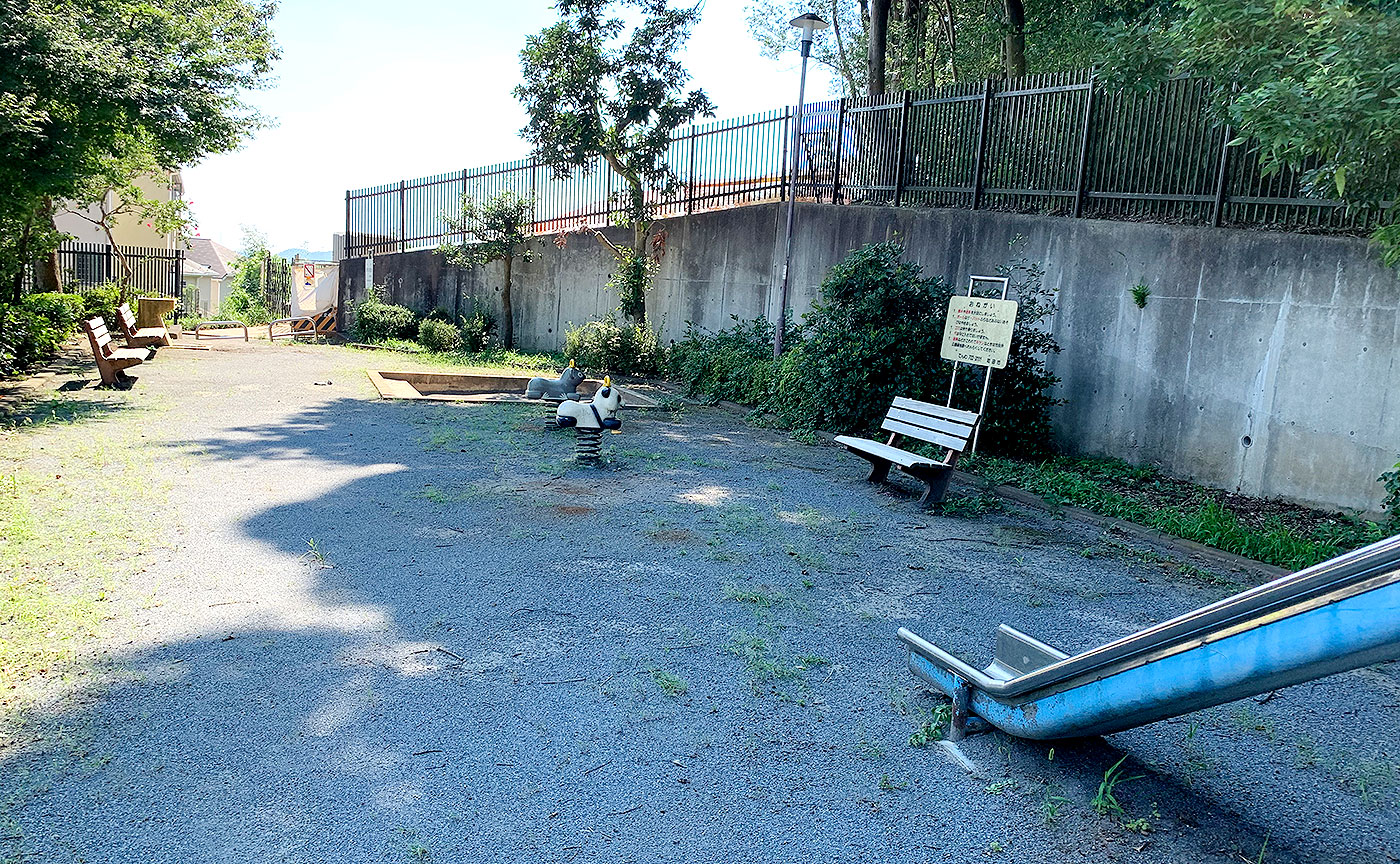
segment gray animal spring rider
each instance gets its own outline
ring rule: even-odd
[[[583,371],[578,368],[572,359],[568,367],[564,369],[558,379],[552,380],[541,377],[532,377],[526,387],[525,397],[533,399],[544,399],[553,401],[564,400],[581,400],[581,396],[576,389],[585,379]]]

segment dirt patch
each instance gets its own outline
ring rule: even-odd
[[[659,542],[672,543],[687,543],[696,539],[696,535],[692,531],[685,529],[658,529],[647,532],[648,537]]]
[[[553,509],[558,513],[562,515],[575,516],[585,516],[596,512],[593,507],[574,505],[556,505]]]
[[[552,481],[544,483],[544,487],[555,493],[563,495],[575,495],[580,496],[587,495],[592,496],[595,492],[591,487],[573,483],[563,482]]]

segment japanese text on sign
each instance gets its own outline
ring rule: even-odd
[[[1015,301],[954,295],[950,301],[941,349],[942,358],[964,363],[1001,368],[1006,366],[1018,307]]]

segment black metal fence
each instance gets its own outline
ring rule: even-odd
[[[261,282],[263,301],[272,318],[276,319],[289,317],[292,313],[292,298],[293,266],[292,262],[268,253],[263,256],[261,267]]]
[[[832,203],[981,209],[1072,216],[1307,231],[1364,232],[1375,226],[1382,213],[1306,193],[1303,168],[1264,175],[1256,149],[1247,141],[1231,146],[1235,133],[1212,118],[1209,81],[1177,78],[1143,94],[1101,88],[1089,71],[967,83],[887,95],[826,101],[805,106],[798,131],[797,173],[792,184],[797,199]],[[346,192],[346,256],[351,257],[426,248],[454,239],[444,218],[467,192],[478,198],[509,188],[535,198],[534,233],[616,222],[623,181],[601,160],[570,178],[559,178],[531,159]],[[661,217],[786,198],[793,115],[789,108],[732,120],[689,127],[675,134],[666,158],[680,184],[652,202]]]
[[[184,251],[144,247],[113,246],[69,241],[62,244],[58,249],[59,268],[64,285],[81,292],[108,282],[128,282],[138,294],[179,298],[183,296],[184,283],[183,276]]]

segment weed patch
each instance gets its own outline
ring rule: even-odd
[[[1041,463],[978,455],[961,464],[992,483],[1010,485],[1032,492],[1053,505],[1065,504],[1077,506],[1105,516],[1118,518],[1260,561],[1297,570],[1384,538],[1386,530],[1379,524],[1340,514],[1329,514],[1282,502],[1247,498],[1161,475],[1154,468],[1132,466],[1118,460],[1058,458]]]
[[[650,674],[654,682],[665,695],[672,697],[678,697],[688,692],[689,688],[687,682],[677,674],[662,669],[653,669]]]
[[[7,715],[22,699],[23,684],[38,677],[57,679],[75,670],[83,644],[98,633],[107,613],[107,595],[129,569],[133,558],[158,541],[150,532],[152,501],[163,496],[168,484],[152,478],[145,451],[81,431],[62,430],[44,440],[45,468],[43,474],[22,467],[31,450],[25,433],[5,435],[0,468],[0,646],[0,714]]]
[[[756,696],[773,695],[786,701],[793,701],[805,706],[808,687],[804,676],[807,670],[827,663],[824,659],[810,654],[788,659],[782,659],[782,646],[773,629],[768,627],[766,636],[742,630],[733,631],[725,652],[743,659],[751,690]]]
[[[1113,814],[1121,818],[1126,816],[1126,812],[1117,798],[1116,791],[1121,784],[1140,779],[1145,775],[1126,776],[1121,768],[1128,755],[1124,755],[1105,772],[1095,795],[1090,802],[1091,809],[1101,816]]]

